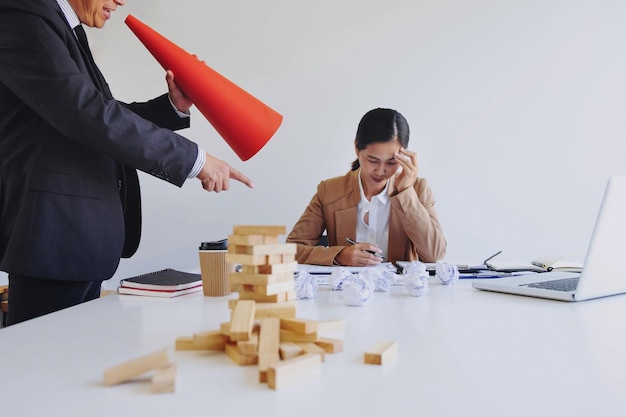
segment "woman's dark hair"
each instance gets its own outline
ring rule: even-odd
[[[406,120],[400,113],[395,110],[382,108],[378,108],[369,111],[364,115],[359,123],[356,135],[355,142],[356,147],[359,151],[365,149],[369,144],[374,143],[390,142],[396,140],[401,144],[403,148],[407,148],[409,140],[410,133],[408,124]],[[352,164],[352,171],[357,170],[360,166],[358,158]]]

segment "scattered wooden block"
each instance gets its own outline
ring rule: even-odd
[[[213,350],[225,350],[225,344],[229,341],[229,337],[223,334],[222,334],[220,330],[216,330],[214,331],[210,331],[195,333],[193,336],[194,345],[200,349]]]
[[[117,294],[117,289],[111,289],[113,290],[101,288],[100,296],[101,298],[110,295]]]
[[[344,348],[344,344],[343,340],[330,338],[321,338],[314,343],[323,349],[327,353],[337,353],[342,352]]]
[[[296,344],[302,348],[304,354],[316,354],[320,355],[322,363],[323,361],[324,363],[325,355],[326,351],[315,343],[311,342],[296,342]]]
[[[281,329],[280,332],[280,340],[286,342],[314,342],[318,340],[318,333],[314,332],[305,334],[297,333],[292,331]]]
[[[179,351],[200,350],[225,350],[225,345],[229,340],[229,338],[221,333],[221,331],[217,331],[220,337],[207,336],[206,333],[215,333],[213,332],[208,332],[198,333],[192,336],[188,336],[178,337],[175,342],[175,350]]]
[[[175,341],[175,350],[183,351],[190,350],[199,350],[194,344],[193,336],[181,336],[183,337],[178,337]]]
[[[279,349],[280,359],[284,360],[299,356],[303,353],[303,349],[297,344],[293,342],[283,342],[281,341],[279,345]]]
[[[231,323],[229,320],[228,322],[224,322],[220,323],[220,333],[226,336],[230,339],[230,333]],[[229,304],[229,308],[232,310],[233,310],[235,305],[234,303],[231,308]]]
[[[367,364],[371,364],[382,365],[397,356],[398,348],[397,342],[389,341],[381,341],[376,344],[371,348],[365,352],[364,357],[364,362]]]
[[[238,225],[233,227],[233,235],[263,235],[276,236],[286,234],[286,226],[274,225],[258,225],[260,226],[252,225]]]
[[[241,341],[237,342],[237,348],[239,352],[243,355],[258,355],[259,338],[259,334],[253,332],[249,340],[247,341]]]
[[[247,355],[241,354],[238,350],[237,344],[232,342],[226,343],[225,350],[226,354],[238,365],[242,366],[255,365],[258,363],[258,355]]]
[[[321,373],[321,357],[317,354],[308,354],[278,362],[269,368],[267,374],[267,378],[268,386],[273,389],[282,389],[294,385]]]
[[[282,318],[280,321],[280,328],[286,330],[301,334],[306,334],[313,333],[318,331],[318,322],[314,320],[303,319],[295,318]]]
[[[229,338],[229,342],[233,340],[230,340],[230,334],[231,322],[229,321],[227,322],[222,322],[220,325],[220,333],[225,336]],[[259,329],[259,324],[255,321],[253,325],[252,332],[252,334],[257,333],[258,333]],[[229,303],[229,308],[232,310],[238,300],[234,299],[236,300],[229,300],[234,302],[231,306]]]
[[[103,374],[103,381],[104,385],[114,385],[128,380],[152,370],[166,366],[170,363],[166,348],[159,351],[134,359],[106,369]]]
[[[254,323],[256,304],[254,300],[234,300],[237,301],[233,310],[229,336],[232,341],[242,341],[249,340],[251,335]]]
[[[175,391],[176,375],[176,363],[170,363],[170,364],[162,368],[157,369],[152,377],[151,384],[151,389],[152,393],[167,393]]]
[[[259,337],[259,349],[258,353],[259,375],[260,382],[267,382],[267,372],[268,368],[280,360],[279,352],[280,336],[280,319],[276,318],[266,318],[261,321],[261,325]]]

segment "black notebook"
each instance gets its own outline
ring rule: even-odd
[[[198,285],[198,286],[180,290],[162,290],[142,289],[122,286],[118,287],[118,293],[121,294],[134,295],[154,297],[171,298],[202,291],[202,285]]]
[[[202,284],[201,274],[197,274],[179,271],[168,268],[154,272],[140,275],[135,277],[124,279],[120,281],[120,287],[127,288],[152,290],[163,291],[175,291],[188,289],[197,287],[201,288]]]

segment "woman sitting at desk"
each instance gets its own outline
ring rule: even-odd
[[[355,140],[356,159],[352,164],[352,169],[346,175],[325,180],[318,185],[317,192],[285,241],[298,244],[296,258],[299,263],[322,265],[373,266],[383,261],[418,260],[425,262],[434,262],[444,257],[447,244],[434,208],[435,201],[427,181],[418,177],[417,155],[407,149],[409,138],[409,127],[405,118],[396,110],[379,108],[367,112],[360,121]],[[318,246],[318,241],[326,229],[329,246]]]

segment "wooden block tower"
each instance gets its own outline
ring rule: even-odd
[[[240,272],[229,273],[229,281],[231,292],[239,292],[239,300],[253,300],[258,304],[270,304],[261,307],[254,317],[258,319],[269,316],[263,312],[279,308],[281,312],[277,314],[269,313],[270,317],[284,317],[287,305],[291,305],[295,316],[295,303],[283,304],[296,300],[294,285],[294,274],[298,268],[295,260],[296,244],[290,243],[278,244],[278,236],[286,233],[286,228],[282,226],[234,226],[233,234],[228,237],[228,245],[227,262],[241,265]]]
[[[280,325],[280,318],[293,318],[296,314],[296,298],[294,284],[294,274],[298,268],[295,260],[296,244],[278,244],[279,236],[286,233],[285,226],[235,226],[229,238],[227,262],[241,265],[240,271],[229,274],[230,291],[239,293],[239,300],[230,300],[229,307],[231,309],[230,342],[227,346],[227,353],[237,364],[255,363],[259,365],[261,383],[267,381],[267,368],[279,361]],[[254,332],[254,323],[260,321],[258,331]]]
[[[343,329],[343,320],[334,320],[323,322],[296,318],[297,303],[294,285],[294,274],[298,268],[295,260],[296,244],[279,244],[278,237],[286,232],[285,226],[235,226],[228,240],[227,262],[241,265],[240,271],[229,274],[230,291],[239,293],[239,298],[228,300],[228,306],[231,311],[231,320],[221,324],[220,330],[200,332],[190,337],[179,337],[176,341],[176,350],[222,350],[238,365],[258,365],[260,382],[267,382],[270,388],[277,389],[288,386],[319,373],[325,354],[341,352],[343,348],[343,340],[325,338],[320,336],[324,329],[331,330]]]

